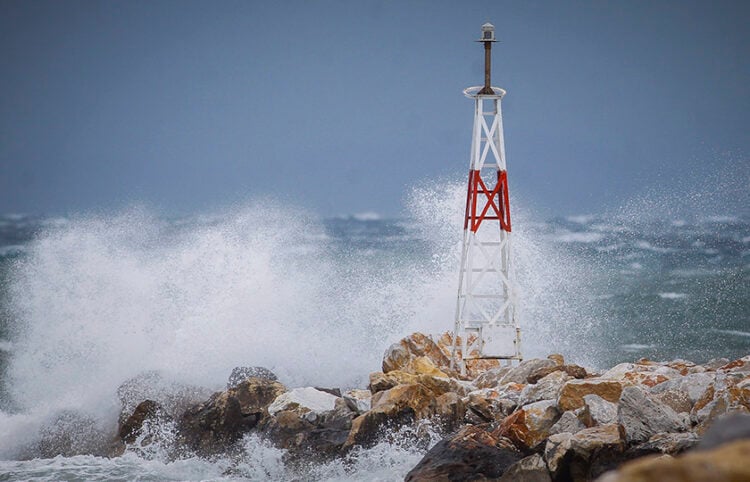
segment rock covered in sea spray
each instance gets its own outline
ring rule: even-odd
[[[424,441],[422,427],[429,425],[448,434],[457,429],[460,435],[448,435],[410,474],[411,480],[426,480],[456,470],[451,480],[498,478],[507,469],[506,481],[515,473],[522,480],[587,480],[629,459],[650,453],[677,454],[696,444],[702,431],[727,412],[746,411],[750,408],[750,360],[743,359],[716,367],[677,360],[666,364],[645,360],[617,366],[598,376],[580,367],[566,364],[562,356],[528,360],[512,368],[493,365],[474,369],[472,379],[461,379],[449,366],[450,338],[414,334],[388,348],[381,371],[370,374],[369,390],[350,390],[341,395],[340,390],[305,387],[288,391],[277,381],[259,377],[244,380],[185,411],[179,418],[178,443],[201,455],[213,455],[227,450],[246,433],[254,432],[288,452],[285,460],[317,461],[344,456],[349,449],[370,446],[388,437],[415,437],[414,442]],[[484,453],[501,461],[491,468],[475,463],[475,454]],[[391,431],[405,425],[413,426],[405,431]]]
[[[272,381],[278,381],[278,377],[270,370],[266,368],[257,366],[250,367],[235,367],[230,374],[226,388],[229,389],[234,388],[242,382],[249,378],[257,378],[266,379]]]
[[[248,378],[235,387],[225,391],[215,393],[205,402],[192,406],[185,411],[178,423],[179,439],[182,445],[199,454],[210,455],[221,453],[269,416],[267,408],[276,398],[286,392],[286,387],[277,381],[260,378]]]

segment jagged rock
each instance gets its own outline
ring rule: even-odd
[[[623,363],[615,366],[601,375],[600,379],[618,381],[625,385],[635,385],[645,387],[653,387],[672,379],[681,377],[681,373],[676,369],[645,360],[642,360],[635,364],[629,363]]]
[[[416,420],[428,418],[436,413],[436,397],[434,393],[423,385],[417,383],[400,385],[373,395],[371,399],[372,409],[353,420],[351,429],[345,444],[345,448],[357,445],[367,446],[375,442],[384,430],[411,423]]]
[[[483,389],[471,392],[464,400],[467,411],[466,416],[469,423],[477,424],[502,420],[506,416],[510,414],[516,407],[516,403],[509,399],[505,398],[501,398],[499,393],[495,390],[491,389]]]
[[[498,385],[502,385],[510,383],[526,384],[529,377],[532,373],[539,369],[547,367],[552,367],[556,366],[555,361],[548,359],[531,359],[522,361],[518,366],[512,368],[507,372],[503,376],[499,381]]]
[[[315,412],[305,412],[298,409],[276,411],[273,416],[265,418],[258,428],[264,436],[274,442],[277,447],[287,450],[288,456],[310,460],[325,460],[333,456],[340,455],[341,450],[349,435],[356,413],[350,409],[343,398],[336,398],[334,405],[331,410]],[[314,417],[309,415],[316,413]]]
[[[370,390],[352,389],[344,393],[343,396],[351,410],[361,414],[371,409],[371,401],[372,393]]]
[[[586,481],[591,480],[621,460],[625,445],[621,429],[616,423],[597,427],[587,428],[573,435],[566,433],[557,434],[550,437],[545,447],[545,457],[554,480]]]
[[[447,392],[437,397],[435,401],[435,414],[438,418],[441,425],[446,432],[452,432],[460,426],[464,420],[466,413],[466,407],[462,399],[454,392]]]
[[[633,447],[628,450],[628,459],[639,457],[651,454],[661,454],[676,455],[686,451],[696,446],[700,439],[697,435],[691,432],[686,432],[682,433],[662,433],[653,435],[649,440]]]
[[[696,373],[673,379],[652,387],[649,391],[654,394],[659,394],[673,390],[678,390],[685,393],[690,401],[691,405],[696,403],[715,380],[715,373]]]
[[[235,367],[230,374],[226,389],[234,388],[242,382],[249,378],[257,378],[266,379],[272,381],[278,381],[278,377],[269,369],[262,367]]]
[[[388,373],[378,372],[374,372],[369,375],[369,389],[372,394],[389,389],[401,384],[410,384],[417,383],[418,378],[417,375],[404,372],[400,370],[395,370]]]
[[[473,383],[478,389],[493,388],[497,387],[500,381],[512,368],[508,366],[502,366],[489,369],[478,376]]]
[[[520,394],[518,402],[519,405],[525,405],[542,400],[546,400],[557,399],[563,386],[570,378],[564,371],[554,371],[533,384],[526,385]]]
[[[511,466],[523,457],[510,441],[494,436],[478,426],[467,426],[452,437],[439,441],[405,477],[406,482],[490,480],[500,477]]]
[[[704,434],[698,448],[701,450],[709,450],[717,447],[725,443],[741,439],[750,439],[750,415],[739,413],[732,413],[719,418]]]
[[[321,413],[333,410],[337,399],[340,398],[329,393],[321,391],[312,387],[302,387],[280,394],[268,407],[268,413],[274,415],[280,411],[293,411],[309,419]]]
[[[541,443],[548,437],[550,429],[561,415],[554,400],[546,400],[527,405],[517,410],[502,421],[498,428],[494,431],[492,435],[506,437],[513,441],[518,447],[526,449],[533,449]]]
[[[676,359],[664,364],[668,367],[676,370],[683,376],[687,375],[690,373],[695,373],[695,371],[691,371],[698,367],[702,371],[706,370],[703,367],[699,367],[694,363],[690,361],[680,359]]]
[[[570,411],[565,411],[555,424],[550,428],[549,433],[552,434],[567,433],[574,434],[586,427],[574,413]]]
[[[605,400],[612,402],[617,402],[622,392],[622,384],[618,381],[598,379],[586,379],[584,380],[571,380],[565,383],[561,391],[558,401],[559,408],[563,411],[574,410],[583,406],[584,402],[583,397],[589,394],[594,394],[599,396]]]
[[[713,358],[703,365],[707,370],[711,371],[715,371],[722,367],[730,362],[729,358],[725,358]]]
[[[695,404],[690,414],[690,418],[692,422],[698,425],[696,429],[699,434],[704,433],[709,426],[719,417],[727,413],[740,412],[750,413],[750,392],[739,387],[731,385],[727,386],[716,381],[709,386],[704,394]]]
[[[750,355],[749,355],[726,364],[718,369],[719,370],[727,372],[737,372],[750,373]]]
[[[552,480],[546,464],[543,458],[540,454],[534,454],[511,465],[498,480],[498,482],[552,482]]]
[[[556,365],[554,366],[549,366],[540,368],[531,373],[527,379],[527,382],[532,384],[536,383],[541,379],[554,372],[562,371],[572,378],[581,379],[586,378],[588,374],[584,368],[577,365]]]
[[[122,424],[134,411],[139,404],[145,400],[151,400],[158,403],[170,416],[177,418],[190,406],[205,400],[213,393],[208,389],[167,379],[159,371],[146,371],[122,383],[116,391],[121,404],[121,411],[118,422]]]
[[[397,370],[415,374],[434,374],[440,376],[449,376],[458,378],[458,373],[450,368],[450,347],[451,341],[449,336],[444,335],[436,340],[432,337],[421,333],[414,333],[389,346],[383,357],[382,372],[387,373]],[[434,373],[436,370],[442,373]]]
[[[671,389],[669,390],[661,391],[655,394],[652,394],[652,398],[670,407],[678,413],[690,413],[692,409],[692,404],[688,394],[686,391],[675,389]]]
[[[584,402],[584,412],[582,416],[589,426],[598,425],[605,425],[617,422],[618,408],[617,404],[608,401],[595,394],[589,394],[583,396]]]
[[[691,451],[678,457],[661,456],[657,457],[645,457],[626,463],[615,472],[609,473],[600,478],[598,482],[704,482],[730,482],[750,480],[750,440],[742,440],[723,445],[715,449],[706,451]]]
[[[634,386],[629,386],[623,389],[618,406],[618,421],[624,428],[628,442],[644,442],[656,433],[665,432],[681,432],[688,429],[687,417],[681,416],[665,404],[649,398],[641,388]]]
[[[267,407],[287,389],[279,382],[261,378],[249,378],[230,390],[215,393],[205,402],[190,407],[182,416],[179,422],[179,441],[192,450],[200,454],[209,455],[225,451],[227,447],[238,440],[245,433],[252,429],[263,419],[268,416]]]

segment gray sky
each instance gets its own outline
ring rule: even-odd
[[[473,42],[483,22],[492,20],[502,41],[493,48],[493,84],[505,87],[504,117],[511,192],[554,214],[602,211],[646,190],[699,182],[706,171],[719,171],[747,186],[750,160],[750,2],[706,1],[393,1],[389,2],[271,1],[0,1],[0,212],[65,213],[145,203],[168,213],[195,212],[267,194],[311,209],[325,216],[371,210],[397,216],[410,186],[436,179],[463,179],[467,169],[473,106],[460,90],[482,82],[482,45]]]

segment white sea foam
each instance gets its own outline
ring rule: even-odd
[[[639,248],[639,249],[651,251],[659,253],[668,253],[676,251],[671,248],[667,248],[655,246],[648,242],[649,241],[641,240],[634,243],[635,247]]]
[[[566,220],[580,224],[587,224],[591,222],[596,219],[596,215],[586,214],[581,215],[576,215],[566,216]]]
[[[735,336],[744,337],[750,337],[750,332],[741,331],[737,330],[715,329],[711,329],[711,331]]]
[[[638,352],[650,349],[655,348],[655,345],[647,344],[640,344],[634,343],[632,344],[624,344],[620,346],[624,351],[629,352]]]
[[[688,297],[689,296],[685,293],[667,292],[661,292],[663,293],[658,293],[658,296],[663,299],[674,300],[684,299]]]

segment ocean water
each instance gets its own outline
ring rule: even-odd
[[[409,436],[394,436],[371,449],[355,451],[344,460],[301,468],[285,466],[282,452],[256,437],[246,437],[242,454],[211,461],[194,458],[172,460],[154,447],[111,459],[93,456],[92,444],[112,436],[120,407],[115,390],[125,380],[147,370],[159,370],[166,378],[220,390],[234,366],[259,365],[272,369],[287,386],[365,387],[368,373],[379,369],[383,352],[390,343],[417,330],[436,334],[453,328],[465,185],[447,182],[414,189],[405,204],[408,216],[384,219],[372,213],[327,219],[265,199],[207,214],[169,219],[138,207],[114,213],[52,218],[22,215],[0,215],[0,480],[219,480],[397,480],[418,462],[427,447],[408,443]],[[645,357],[655,359],[685,358],[701,363],[717,357],[735,358],[750,353],[750,217],[733,212],[680,215],[653,205],[627,206],[613,213],[543,219],[512,198],[514,260],[519,288],[524,353],[528,358],[558,352],[573,362],[595,368]],[[39,443],[55,430],[70,439],[70,454],[45,459]],[[59,423],[63,413],[77,413],[69,424]]]

